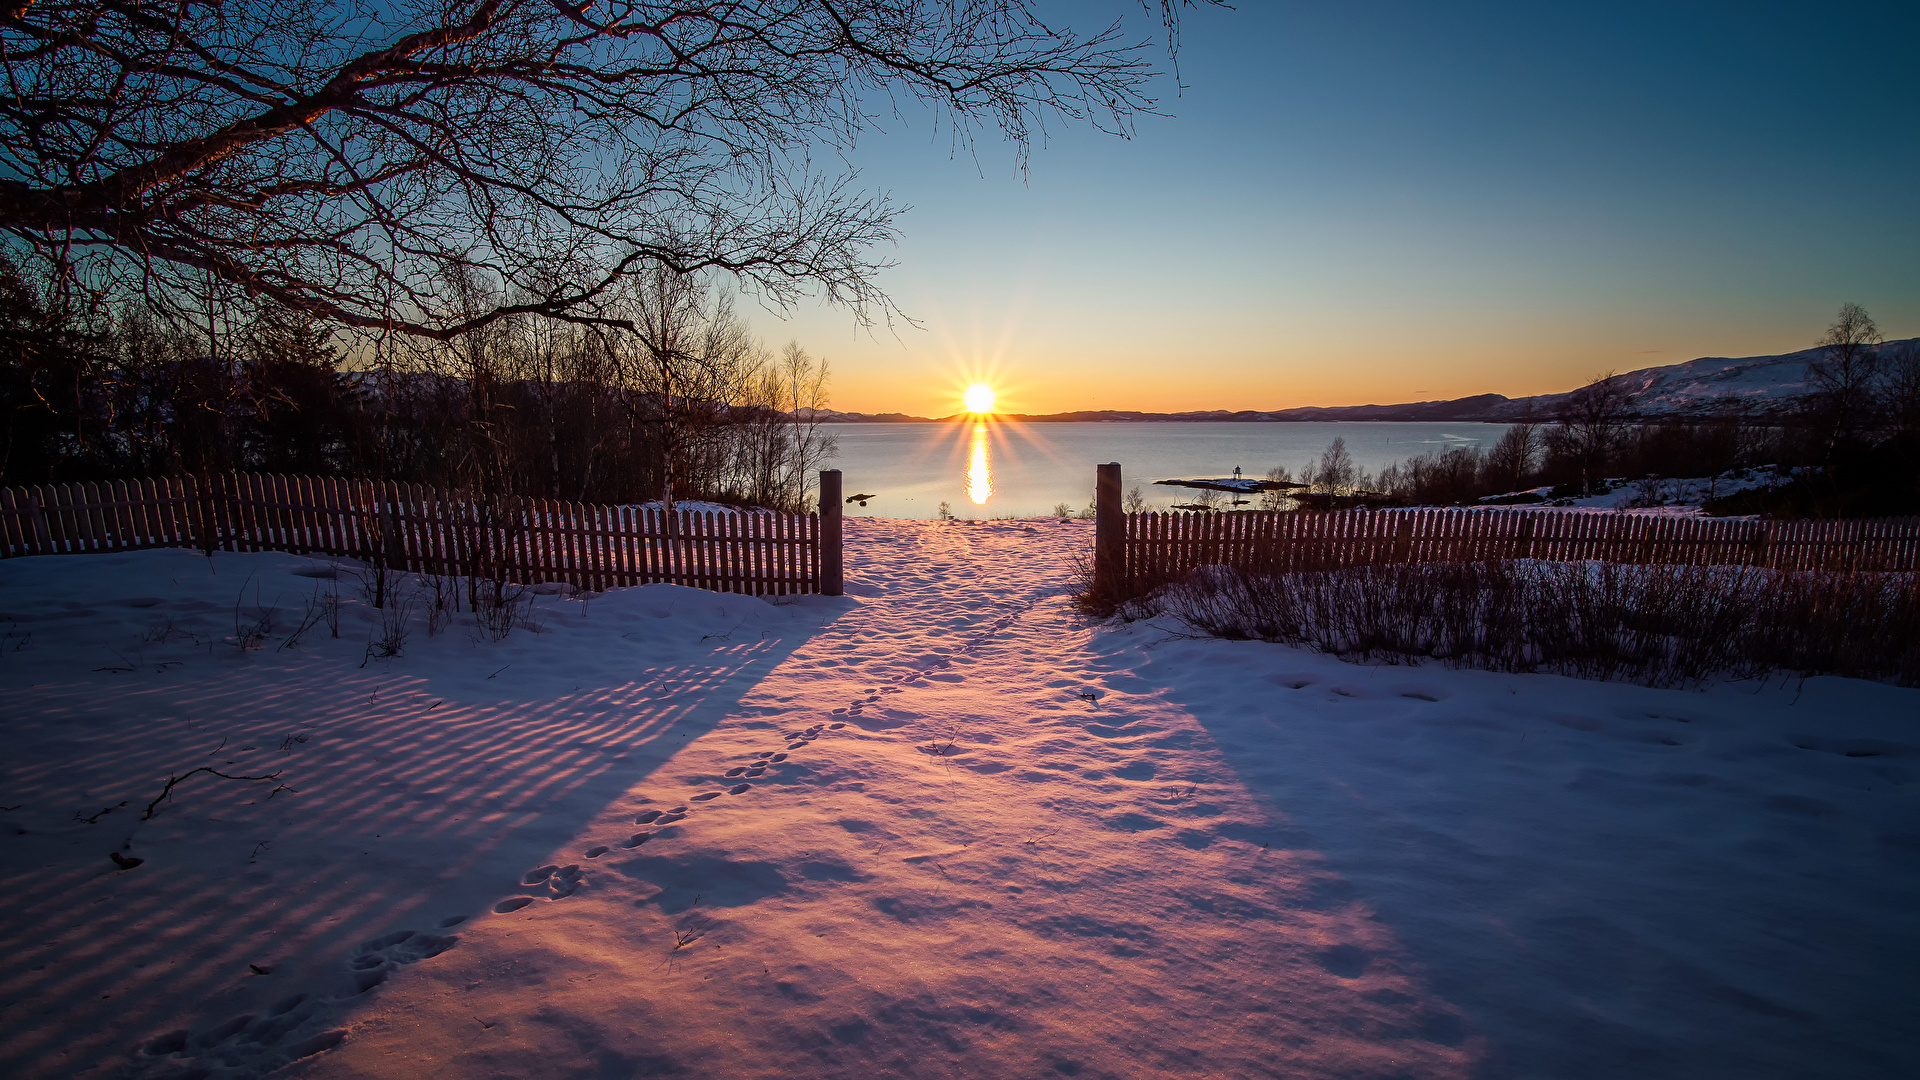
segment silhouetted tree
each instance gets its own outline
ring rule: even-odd
[[[1357,469],[1342,437],[1335,437],[1325,449],[1316,463],[1307,470],[1311,475],[1302,477],[1309,482],[1313,493],[1331,496],[1347,496],[1353,493],[1357,476]]]
[[[109,410],[104,394],[98,328],[68,311],[48,306],[36,282],[0,254],[0,482],[13,483],[91,478],[99,467],[106,431],[103,421]]]
[[[1063,118],[1122,130],[1143,106],[1153,65],[1113,27],[1086,36],[1039,17],[1027,0],[586,0],[431,0],[399,5],[363,0],[33,0],[0,7],[7,88],[0,105],[0,228],[55,267],[69,287],[141,294],[171,305],[223,288],[228,301],[253,298],[378,335],[397,331],[443,341],[520,314],[621,325],[610,304],[623,277],[663,266],[682,274],[716,268],[751,283],[778,304],[816,290],[863,313],[884,304],[870,249],[893,238],[896,206],[812,165],[810,149],[850,147],[879,100],[917,103],[964,131],[991,124],[1022,151],[1039,125]],[[1157,0],[1170,36],[1185,0]],[[471,305],[473,277],[487,285],[491,303]]]
[[[1884,359],[1882,375],[1884,407],[1890,432],[1896,437],[1920,440],[1920,343],[1909,342]]]
[[[1883,339],[1874,321],[1859,304],[1845,303],[1817,345],[1823,347],[1820,355],[1806,365],[1807,400],[1821,438],[1823,463],[1831,464],[1836,456],[1855,445],[1872,427],[1873,396],[1879,376],[1879,355],[1874,347]]]
[[[1561,451],[1578,466],[1583,494],[1592,495],[1596,481],[1603,480],[1609,460],[1632,417],[1629,386],[1618,374],[1608,372],[1570,394],[1559,416],[1555,437]]]
[[[1486,481],[1500,493],[1516,491],[1524,487],[1538,465],[1542,447],[1542,432],[1530,409],[1511,425],[1485,457]]]

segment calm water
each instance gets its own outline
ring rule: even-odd
[[[1343,438],[1358,467],[1370,472],[1420,453],[1461,445],[1491,447],[1507,426],[1476,423],[1070,423],[1024,424],[989,422],[981,424],[846,424],[827,427],[840,446],[829,466],[843,470],[846,494],[870,493],[869,506],[847,505],[848,515],[935,518],[939,502],[947,502],[956,516],[980,518],[1041,516],[1063,501],[1078,511],[1091,500],[1096,462],[1120,461],[1127,489],[1137,485],[1156,508],[1192,500],[1192,490],[1157,486],[1150,481],[1163,478],[1230,475],[1237,465],[1246,475],[1259,476],[1281,464],[1298,473],[1336,437]]]

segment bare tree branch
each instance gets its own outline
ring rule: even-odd
[[[816,292],[866,315],[888,309],[871,251],[893,239],[898,206],[812,166],[812,148],[850,149],[878,101],[914,102],[964,129],[990,124],[1021,151],[1051,117],[1125,133],[1134,114],[1151,107],[1146,42],[1123,42],[1119,23],[1087,36],[1043,23],[1030,0],[328,0],[15,0],[0,16],[0,228],[95,293],[136,288],[151,295],[223,287],[352,327],[446,340],[503,318],[530,315],[633,327],[604,309],[622,278],[644,269],[728,272],[779,305]],[[478,274],[504,302],[479,312],[464,303],[459,282]],[[1186,0],[1142,0],[1160,7],[1169,40]]]

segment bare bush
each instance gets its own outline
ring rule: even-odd
[[[310,631],[322,624],[329,626],[333,637],[338,638],[338,599],[337,586],[330,580],[323,585],[317,582],[313,593],[304,600],[302,613],[294,628],[283,641],[276,651],[295,649]]]
[[[416,589],[426,609],[427,621],[426,625],[429,636],[436,636],[446,628],[459,606],[457,580],[437,573],[419,576],[416,580]]]
[[[475,618],[475,627],[485,640],[497,642],[506,639],[516,628],[537,632],[541,629],[535,614],[535,592],[528,587],[502,581],[487,582],[475,595],[476,601],[471,605]]]
[[[261,648],[269,635],[273,632],[274,620],[274,608],[261,605],[257,584],[255,588],[255,599],[251,615],[242,615],[246,587],[244,583],[233,608],[234,630],[232,643],[243,652]]]
[[[362,667],[373,660],[394,658],[402,655],[411,632],[410,620],[415,606],[413,597],[390,597],[386,606],[379,609],[379,619],[375,635],[368,644]]]
[[[1266,511],[1282,511],[1292,508],[1295,504],[1290,489],[1284,488],[1271,488],[1260,492],[1259,509]],[[1294,481],[1290,470],[1284,466],[1276,466],[1267,472],[1266,479],[1280,484],[1290,484]]]
[[[1130,617],[1172,616],[1202,635],[1300,644],[1344,657],[1401,662],[1433,657],[1454,666],[1517,672],[1542,671],[1596,679],[1625,679],[1656,686],[1687,686],[1715,676],[1762,677],[1780,672],[1846,675],[1920,685],[1920,575],[1837,571],[1780,571],[1751,567],[1504,561],[1473,563],[1413,563],[1255,576],[1220,567],[1205,567],[1121,609]]]

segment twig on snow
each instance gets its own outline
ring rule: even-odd
[[[146,808],[140,820],[150,820],[154,815],[155,809],[161,802],[169,799],[173,789],[177,784],[198,773],[205,772],[221,778],[246,781],[277,780],[280,771],[261,776],[239,776],[222,773],[210,767],[203,766],[177,776],[170,776],[162,791]]]

